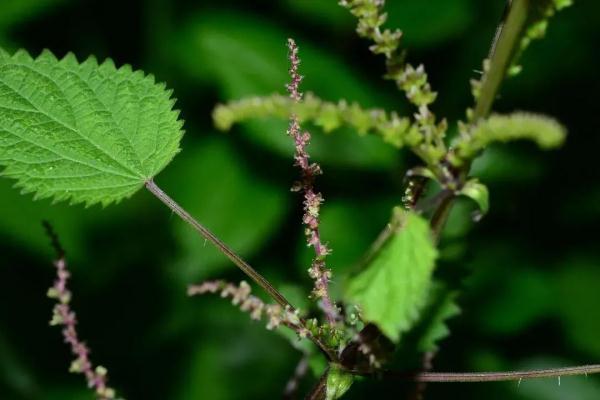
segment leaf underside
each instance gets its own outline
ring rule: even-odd
[[[437,252],[434,246],[427,221],[415,214],[398,209],[396,218],[400,221],[393,234],[365,270],[351,281],[347,293],[350,300],[360,306],[363,319],[376,324],[386,336],[395,342],[399,341],[401,333],[410,329],[418,319],[420,312],[427,302]]]
[[[179,143],[183,133],[178,111],[173,110],[174,100],[164,85],[155,83],[154,77],[126,66],[117,69],[111,59],[99,64],[93,56],[80,64],[72,53],[60,60],[47,50],[35,59],[22,50],[11,56],[0,49],[0,166],[5,167],[1,175],[17,180],[16,186],[38,198],[52,197],[56,201],[68,200],[72,203],[109,204],[130,196],[165,167],[179,150]]]

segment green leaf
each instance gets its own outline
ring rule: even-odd
[[[326,386],[326,400],[336,400],[340,398],[348,391],[352,384],[354,380],[354,375],[345,371],[338,365],[332,364],[328,372]]]
[[[489,210],[489,192],[487,187],[476,179],[472,179],[467,181],[463,187],[458,193],[471,199],[476,202],[480,209],[481,215],[485,215]]]
[[[397,199],[384,197],[370,197],[361,201],[350,201],[343,199],[326,199],[321,208],[321,222],[320,235],[329,245],[334,250],[327,258],[328,265],[332,270],[337,283],[344,280],[353,266],[357,264],[368,250],[371,244],[377,237],[382,228],[389,220],[389,211]],[[302,273],[306,273],[306,267],[311,261],[314,256],[314,250],[306,245],[306,239],[303,234],[298,236],[297,250],[297,263]],[[333,284],[331,290],[336,291],[339,284]]]
[[[156,84],[153,77],[125,66],[117,69],[111,59],[100,64],[92,57],[80,64],[71,53],[61,60],[45,50],[36,60],[21,50],[11,57],[0,49],[0,166],[4,166],[3,175],[15,179],[24,192],[34,192],[36,198],[51,198],[90,205],[97,203],[108,204],[130,196],[165,167],[179,150],[182,122],[178,120],[178,112],[172,109],[174,100],[163,84]]]
[[[400,334],[410,329],[417,320],[420,312],[426,303],[431,283],[431,278],[437,253],[432,240],[428,223],[416,214],[396,208],[391,228],[394,232],[365,270],[351,281],[347,293],[349,299],[361,307],[363,319],[376,324],[387,337],[396,342],[400,340]]]
[[[423,329],[417,345],[419,351],[424,353],[438,350],[438,342],[448,336],[450,332],[446,324],[447,320],[460,314],[460,309],[456,303],[456,299],[458,295],[457,291],[451,290],[439,282],[433,286],[426,308],[423,313],[424,319],[421,323]]]

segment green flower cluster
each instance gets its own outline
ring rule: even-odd
[[[550,19],[559,11],[573,4],[573,0],[537,0],[532,2],[528,26],[522,37],[519,47],[510,67],[508,71],[509,76],[513,76],[519,74],[523,68],[519,65],[519,61],[524,51],[528,48],[532,41],[542,39],[546,33]]]
[[[542,149],[549,149],[561,146],[566,136],[566,129],[554,119],[541,115],[523,112],[517,112],[507,115],[494,114],[478,123],[466,134],[461,135],[456,142],[454,147],[455,151],[450,160],[454,165],[459,166],[476,156],[492,142],[507,142],[516,140],[527,139],[533,141]]]
[[[388,113],[380,109],[365,109],[356,103],[349,103],[344,100],[334,103],[325,101],[308,92],[300,102],[296,103],[287,96],[275,94],[265,97],[253,97],[218,105],[213,112],[213,119],[217,128],[221,130],[229,130],[233,124],[256,118],[275,117],[286,119],[292,114],[296,115],[301,123],[310,122],[328,133],[344,126],[348,126],[356,130],[359,135],[375,134],[381,137],[386,142],[398,148],[418,145],[422,139],[416,127],[411,125],[409,118],[400,117],[394,112]]]

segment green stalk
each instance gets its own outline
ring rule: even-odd
[[[474,121],[488,116],[490,112],[500,86],[505,77],[513,56],[515,53],[527,21],[530,8],[530,0],[513,0],[507,4],[508,10],[504,20],[499,27],[498,33],[492,45],[490,56],[490,68],[483,77],[481,91],[474,110]]]
[[[491,47],[489,58],[490,62],[489,68],[483,77],[480,93],[474,108],[473,120],[475,124],[478,120],[488,117],[502,82],[505,78],[513,56],[516,52],[526,25],[530,8],[530,0],[513,0],[508,2],[504,19],[500,24]],[[434,240],[438,241],[454,202],[454,197],[448,195],[440,204],[434,212],[431,223]],[[468,173],[471,164],[463,166],[462,176],[463,180]]]

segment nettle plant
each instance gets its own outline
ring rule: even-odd
[[[337,399],[345,393],[357,377],[401,379],[417,382],[422,392],[424,382],[515,380],[600,372],[599,365],[522,372],[444,373],[426,371],[441,339],[449,333],[444,321],[458,314],[456,291],[434,278],[438,240],[452,206],[459,195],[474,199],[479,209],[477,220],[488,211],[488,192],[484,184],[468,174],[472,162],[491,143],[529,138],[543,148],[557,148],[565,139],[565,129],[550,117],[521,112],[504,115],[490,113],[493,103],[504,77],[519,73],[518,59],[530,42],[543,36],[551,16],[572,2],[568,0],[510,0],[479,78],[471,82],[475,104],[457,124],[458,135],[448,139],[448,122],[435,116],[430,109],[438,94],[431,88],[423,66],[414,67],[405,62],[405,52],[400,49],[401,31],[381,28],[386,19],[383,0],[344,0],[339,3],[358,19],[357,34],[372,42],[371,52],[385,56],[387,71],[385,78],[393,81],[417,110],[412,118],[381,110],[367,110],[356,104],[324,102],[313,94],[301,95],[298,46],[291,38],[288,42],[291,81],[287,84],[288,96],[276,94],[269,97],[244,99],[215,107],[214,116],[217,127],[227,130],[235,123],[256,117],[273,116],[289,119],[288,133],[295,146],[295,162],[302,176],[292,189],[303,194],[303,222],[307,244],[315,250],[308,272],[315,284],[310,295],[321,315],[311,315],[294,307],[272,284],[182,208],[152,181],[178,153],[183,131],[171,92],[148,75],[125,66],[117,69],[110,59],[100,64],[92,57],[81,63],[71,54],[59,60],[47,50],[35,59],[23,50],[11,55],[0,49],[0,163],[5,177],[16,180],[16,186],[38,198],[106,206],[127,198],[144,187],[225,255],[272,298],[270,305],[252,294],[249,283],[234,284],[218,280],[189,286],[189,295],[213,293],[229,299],[253,319],[266,319],[267,328],[282,331],[305,356],[286,388],[286,396],[292,396],[309,364],[320,379],[307,398],[316,399]],[[310,122],[328,132],[345,125],[354,128],[359,135],[374,134],[397,149],[408,148],[423,162],[406,172],[406,191],[401,194],[387,226],[373,244],[359,270],[339,281],[345,284],[340,298],[331,297],[332,272],[326,262],[330,251],[320,234],[319,213],[324,198],[315,188],[315,178],[322,173],[318,164],[311,161],[307,150],[311,135],[300,128],[303,122]],[[57,300],[51,324],[63,326],[63,335],[75,357],[70,370],[84,374],[97,399],[113,399],[117,394],[108,386],[106,368],[92,366],[87,346],[78,338],[75,315],[70,307],[69,276],[64,252],[48,225],[57,256],[57,279],[47,295]],[[398,350],[424,356],[425,363],[420,371],[395,370]],[[410,333],[414,338],[409,349],[403,340]]]

